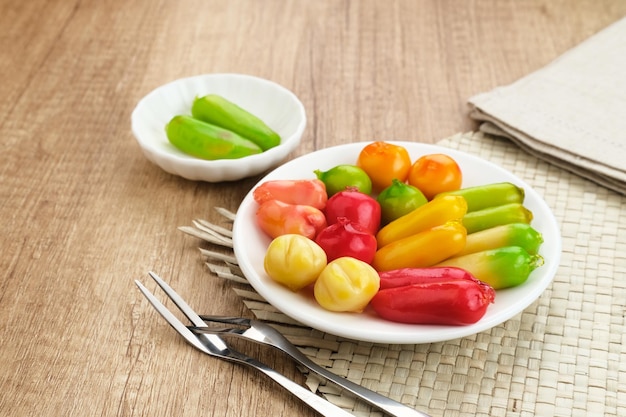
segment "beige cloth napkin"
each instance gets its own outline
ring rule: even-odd
[[[470,98],[470,117],[482,122],[480,129],[487,133],[508,137],[529,152],[552,163],[613,190],[626,195],[626,17],[598,33],[561,56],[545,67],[511,84]]]

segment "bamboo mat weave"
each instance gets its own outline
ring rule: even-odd
[[[462,416],[496,417],[501,416],[626,416],[626,198],[529,155],[510,142],[480,133],[464,133],[442,140],[439,145],[470,153],[498,164],[523,179],[544,197],[561,225],[563,249],[560,267],[552,283],[537,301],[515,317],[492,329],[472,336],[445,342],[414,345],[387,345],[353,341],[327,334],[299,325],[266,303],[245,282],[234,258],[205,249],[201,250],[213,275],[234,280],[233,288],[256,317],[272,323],[317,363],[357,383],[432,415],[449,417]],[[307,386],[357,416],[380,416],[384,415],[309,374]],[[204,231],[180,228],[211,243],[230,246],[228,230]]]

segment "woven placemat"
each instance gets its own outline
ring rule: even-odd
[[[237,266],[234,256],[203,248],[201,252],[213,274],[233,281],[233,288],[256,317],[272,323],[317,363],[357,383],[435,416],[626,416],[626,198],[529,155],[510,142],[480,133],[464,133],[439,141],[439,145],[467,152],[496,163],[523,179],[544,197],[561,225],[563,244],[561,265],[553,282],[537,300],[521,313],[500,325],[479,334],[446,342],[412,345],[388,345],[348,340],[311,329],[298,324],[266,303],[246,282]],[[306,385],[357,416],[380,416],[384,415],[309,374]],[[230,230],[197,220],[193,226],[180,229],[213,244],[232,247]],[[227,210],[219,209],[226,218],[233,220],[234,215]]]

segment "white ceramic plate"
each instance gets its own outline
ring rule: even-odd
[[[260,174],[274,168],[285,160],[289,154],[297,148],[306,125],[306,116],[304,107],[300,101],[292,92],[278,84],[268,80],[244,74],[205,74],[176,80],[155,89],[139,101],[131,116],[131,129],[146,158],[167,172],[187,179],[211,182],[232,181]],[[281,136],[281,144],[262,153],[238,159],[204,160],[187,155],[177,149],[169,142],[165,133],[165,126],[175,115],[191,113],[191,106],[195,97],[200,97],[210,93],[218,94],[235,103],[258,117]]]
[[[422,155],[430,153],[446,153],[459,163],[463,173],[463,187],[508,181],[523,187],[526,194],[524,205],[534,213],[532,226],[543,234],[544,242],[539,252],[545,259],[544,265],[533,271],[527,281],[520,286],[498,291],[494,304],[490,305],[484,317],[475,324],[466,326],[412,325],[395,323],[378,318],[372,310],[361,313],[336,313],[324,310],[312,298],[299,293],[295,293],[276,283],[265,272],[263,266],[264,254],[271,240],[255,225],[255,213],[258,206],[254,200],[251,191],[244,199],[238,211],[234,225],[234,251],[243,273],[257,292],[276,308],[292,318],[313,328],[336,335],[357,340],[383,343],[408,344],[438,342],[468,336],[491,328],[509,319],[526,308],[539,297],[552,280],[559,265],[561,250],[561,238],[558,224],[550,209],[538,193],[519,178],[501,167],[469,154],[433,145],[408,142],[392,142],[404,146],[409,152],[413,161]],[[314,169],[327,170],[336,165],[345,163],[354,164],[360,151],[367,142],[349,144],[325,149],[297,158],[277,168],[261,180],[312,178]]]

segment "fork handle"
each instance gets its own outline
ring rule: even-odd
[[[276,382],[323,416],[328,417],[354,417],[352,414],[331,403],[271,368],[252,358],[248,358],[245,363],[263,373]]]
[[[411,408],[399,402],[368,389],[336,374],[323,367],[318,365],[301,352],[294,346],[281,346],[281,350],[289,355],[299,363],[315,373],[334,383],[355,395],[370,404],[382,410],[392,416],[399,417],[431,417],[427,414]]]

